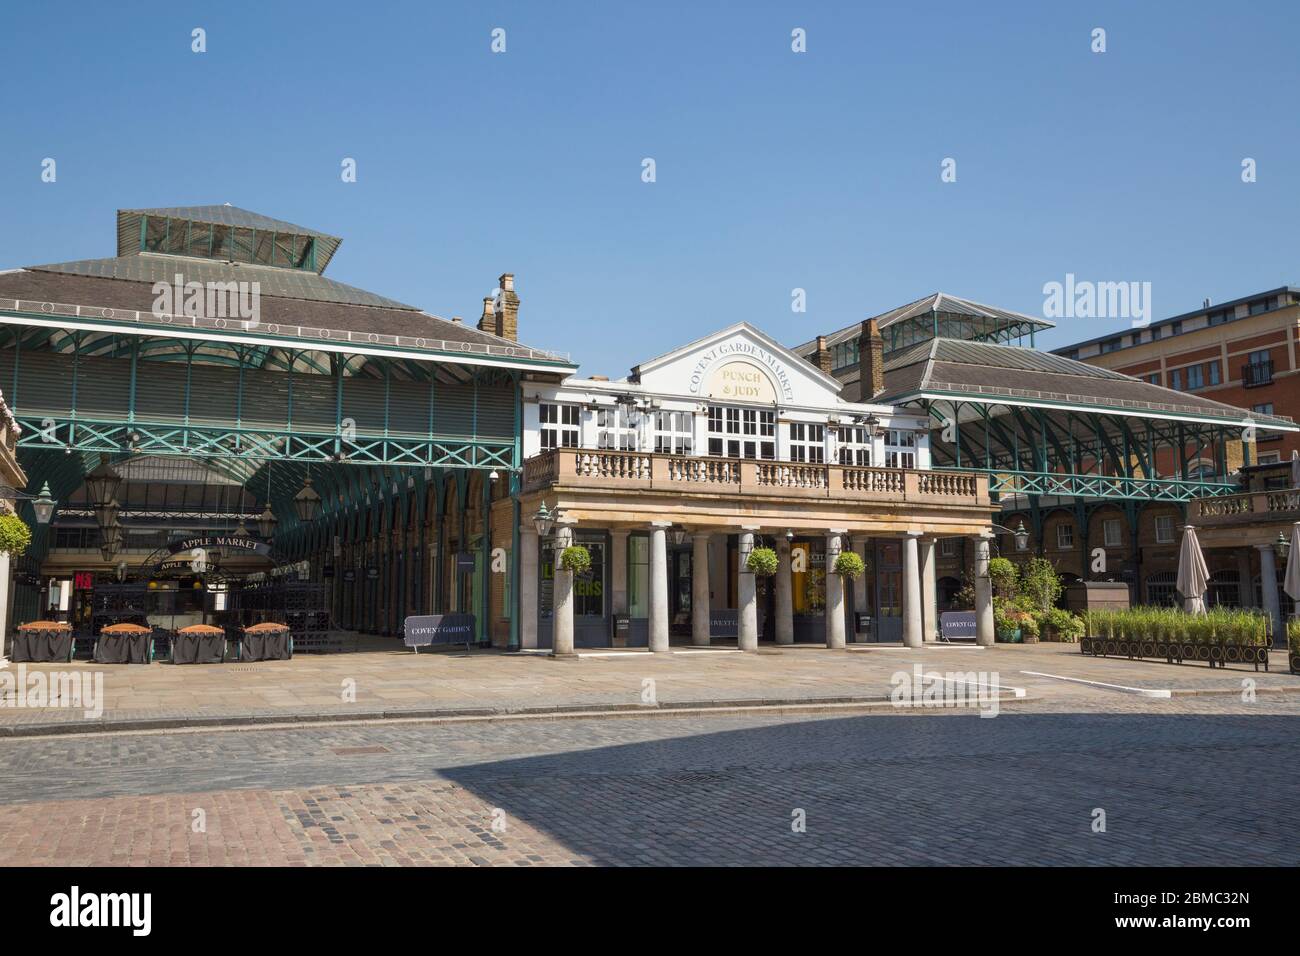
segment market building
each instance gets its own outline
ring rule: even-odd
[[[855,640],[900,640],[915,645],[936,635],[935,541],[959,537],[987,550],[991,511],[985,475],[932,469],[929,425],[925,413],[872,401],[846,401],[841,382],[742,321],[636,366],[623,380],[594,377],[524,383],[522,511],[546,519],[521,527],[520,644],[567,654],[576,646],[644,646],[666,652],[674,639],[699,646],[733,638],[743,651],[760,643],[818,642],[833,648]],[[590,572],[577,576],[555,568],[556,549],[580,543],[593,557]],[[777,574],[767,578],[747,571],[747,554],[760,545],[777,551]],[[843,549],[863,556],[867,572],[842,582],[830,569]],[[497,529],[505,524],[507,503],[497,502]],[[990,610],[981,635],[992,643]]]
[[[1242,491],[1241,467],[1252,455],[1252,446],[1293,439],[1300,429],[1289,416],[1267,409],[1245,409],[1196,391],[1183,390],[1071,357],[1074,348],[1049,353],[1033,348],[1034,333],[1053,327],[1049,321],[938,292],[857,324],[813,339],[793,349],[845,385],[845,398],[886,402],[922,413],[929,419],[932,467],[983,475],[1000,510],[1000,552],[1014,560],[1035,554],[1050,558],[1067,580],[1108,580],[1128,583],[1133,603],[1173,602],[1179,529],[1200,513],[1202,499],[1231,499]],[[972,554],[963,538],[939,542],[939,602],[943,607],[957,592],[972,565]],[[1012,530],[1025,529],[1018,545]]]
[[[1146,326],[1100,336],[1054,350],[1056,354],[1094,366],[1126,374],[1182,394],[1186,401],[1209,400],[1241,407],[1260,420],[1300,415],[1300,366],[1297,362],[1297,342],[1300,338],[1300,289],[1285,286],[1216,304],[1207,300],[1200,309],[1151,322]],[[1300,434],[1293,430],[1253,429],[1229,444],[1226,462],[1201,454],[1189,464],[1192,470],[1234,479],[1231,493],[1200,498],[1188,504],[1185,513],[1166,507],[1163,518],[1139,524],[1131,548],[1141,552],[1149,572],[1144,581],[1143,601],[1165,603],[1172,600],[1177,558],[1173,526],[1185,520],[1196,526],[1212,578],[1207,600],[1216,605],[1265,608],[1279,621],[1294,612],[1294,602],[1280,586],[1285,566],[1285,543],[1300,512],[1291,460],[1300,450]],[[1122,515],[1109,515],[1109,522],[1122,522]]]
[[[336,236],[226,205],[118,210],[116,256],[24,267],[0,273],[0,383],[14,422],[16,464],[15,481],[27,497],[17,506],[34,530],[33,545],[19,563],[14,602],[15,623],[55,616],[90,638],[104,622],[127,618],[159,629],[198,619],[225,625],[287,615],[302,629],[398,635],[408,614],[452,611],[475,615],[476,640],[511,639],[510,614],[494,620],[489,609],[493,500],[517,505],[523,380],[531,376],[558,381],[575,369],[565,356],[518,342],[519,297],[507,273],[474,327],[335,280],[324,274],[343,241]],[[34,521],[32,499],[47,485],[56,503],[49,524]],[[512,514],[505,523],[507,547],[519,522]]]

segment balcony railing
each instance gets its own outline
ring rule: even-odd
[[[758,496],[787,496],[974,505],[989,503],[987,476],[953,471],[930,471],[658,454],[641,452],[563,448],[546,452],[525,461],[523,480],[526,491],[554,485],[562,486]]]
[[[1196,524],[1207,526],[1255,521],[1286,520],[1300,520],[1300,488],[1287,490],[1261,491],[1211,498],[1198,499],[1195,503]]]
[[[1249,362],[1241,366],[1241,378],[1243,386],[1247,388],[1256,387],[1271,384],[1273,380],[1273,362],[1270,360]]]

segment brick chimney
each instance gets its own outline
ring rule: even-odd
[[[826,336],[822,335],[818,335],[816,341],[816,350],[812,357],[812,364],[816,365],[821,371],[828,375],[832,374],[832,355],[827,346]]]
[[[875,318],[862,321],[859,343],[860,401],[867,402],[883,391],[884,385],[883,358],[883,341]]]
[[[518,318],[519,298],[514,290],[514,274],[506,273],[499,276],[498,285],[500,292],[499,301],[494,301],[493,297],[485,297],[483,301],[483,311],[478,323],[478,329],[513,341],[518,341]]]

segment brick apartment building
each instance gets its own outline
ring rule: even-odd
[[[1219,304],[1207,304],[1202,309],[1154,322],[1147,327],[1114,333],[1054,350],[1057,354],[1143,379],[1154,384],[1199,395],[1266,415],[1300,416],[1300,379],[1297,375],[1297,341],[1300,337],[1300,288],[1284,287]],[[1289,460],[1293,450],[1300,450],[1300,433],[1261,433],[1248,461],[1255,464]],[[1233,464],[1242,464],[1240,446],[1228,456]]]

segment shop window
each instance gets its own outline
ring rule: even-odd
[[[669,454],[688,455],[692,453],[693,441],[694,417],[690,412],[675,412],[659,411],[655,413],[654,424],[655,433],[654,438],[656,453]]]
[[[790,462],[825,463],[825,426],[811,423],[793,422],[789,424],[790,434]]]
[[[649,538],[644,535],[631,535],[628,539],[627,560],[628,613],[631,618],[649,618]]]
[[[825,603],[825,558],[824,541],[797,541],[792,543],[792,606],[794,614],[809,615],[820,615],[824,613]]]
[[[846,466],[869,467],[871,463],[871,441],[866,428],[861,426],[839,426],[836,430],[836,440],[839,464]]]
[[[560,447],[575,448],[579,447],[580,406],[569,404],[539,403],[539,418],[541,425],[541,442],[543,451]]]
[[[886,433],[885,456],[885,466],[891,468],[912,469],[916,467],[915,450],[916,432],[908,430],[889,429]]]

